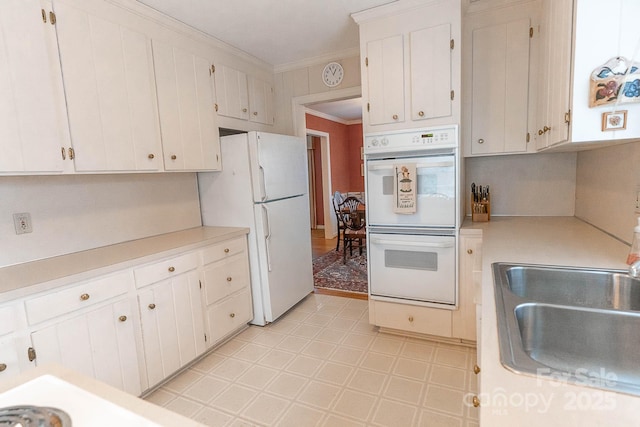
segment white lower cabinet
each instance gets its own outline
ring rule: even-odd
[[[386,328],[419,334],[433,335],[448,338],[452,337],[452,310],[434,308],[400,303],[369,300],[370,323]]]
[[[141,394],[141,388],[135,338],[135,328],[132,320],[134,315],[130,302],[127,298],[121,298],[114,302],[36,330],[31,333],[31,340],[34,351],[36,365],[51,363],[57,363],[135,395]]]
[[[192,269],[151,285],[139,291],[138,298],[145,365],[149,388],[154,386],[202,354],[206,348],[199,276],[196,263]],[[164,269],[167,261],[152,265]],[[175,267],[169,266],[167,272],[176,272]]]
[[[211,246],[203,251],[203,279],[207,328],[210,339],[208,345],[213,345],[245,325],[252,320],[253,313],[250,289],[250,280],[246,238],[242,237]]]

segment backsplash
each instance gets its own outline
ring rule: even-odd
[[[578,155],[577,169],[576,208],[576,217],[580,218],[625,242],[630,244],[633,236],[633,229],[637,222],[636,218],[640,215],[634,212],[636,191],[640,183],[640,146],[637,142],[581,152]]]
[[[131,174],[0,177],[0,267],[155,235],[200,226],[201,221],[195,173]],[[13,213],[30,212],[34,231],[28,234],[16,235],[13,222]]]

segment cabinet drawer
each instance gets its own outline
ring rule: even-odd
[[[81,309],[126,293],[130,286],[132,279],[130,271],[126,271],[118,274],[97,279],[90,282],[75,286],[56,292],[47,293],[41,296],[29,299],[25,303],[27,317],[29,324],[35,324],[77,310]]]
[[[213,344],[252,320],[253,313],[250,292],[248,289],[230,298],[208,308],[207,313],[207,318],[211,339],[211,343]]]
[[[197,268],[198,264],[198,254],[195,252],[191,252],[177,257],[171,258],[148,265],[134,269],[135,281],[138,288],[178,275]]]
[[[207,266],[204,270],[205,304],[210,305],[244,288],[249,286],[249,271],[246,256],[242,254]]]
[[[450,310],[439,309],[398,303],[392,303],[376,301],[370,301],[370,307],[373,315],[372,320],[377,326],[424,334],[446,337],[452,337],[452,314]]]
[[[207,264],[221,260],[246,251],[246,238],[242,237],[210,246],[202,250],[203,263]]]

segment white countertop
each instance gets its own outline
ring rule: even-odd
[[[0,268],[0,302],[51,289],[69,283],[77,282],[146,262],[160,257],[168,257],[186,250],[190,250],[247,234],[250,229],[238,227],[198,227],[189,229],[121,243],[55,257]]]
[[[18,376],[2,382],[0,386],[0,407],[23,405],[49,406],[64,410],[70,417],[74,427],[118,426],[123,427],[131,426],[142,427],[168,426],[195,427],[203,425],[183,416],[143,400],[100,382],[57,365],[49,365],[32,369]]]
[[[466,220],[461,233],[471,233],[475,228],[483,231],[482,319],[482,333],[479,341],[481,425],[486,427],[566,426],[640,426],[640,418],[638,397],[541,379],[527,375],[513,373],[500,365],[494,287],[491,266],[493,262],[511,262],[616,269],[628,269],[625,263],[630,247],[590,225],[574,217],[493,217],[488,223],[476,223]]]

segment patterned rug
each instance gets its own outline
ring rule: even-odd
[[[355,250],[353,256],[347,256],[347,262],[343,265],[343,252],[334,250],[313,260],[314,283],[316,287],[349,291],[363,293],[367,293],[367,265],[366,254],[361,255],[357,255]]]

